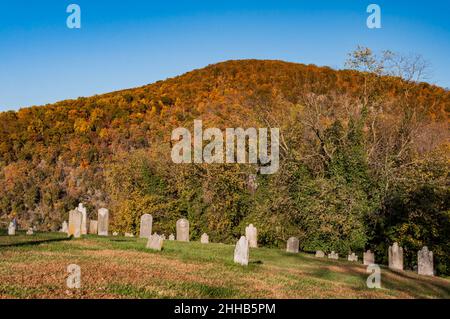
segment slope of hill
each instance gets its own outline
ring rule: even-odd
[[[81,239],[71,239],[55,233],[41,233],[32,237],[21,234],[15,237],[0,236],[0,298],[143,298],[251,298],[389,298],[450,298],[450,283],[448,279],[420,276],[412,272],[395,272],[383,267],[381,271],[381,289],[369,289],[366,284],[367,276],[366,267],[359,263],[318,258],[308,254],[290,254],[280,249],[260,248],[251,250],[249,267],[243,267],[233,263],[233,245],[211,243],[206,245],[199,242],[189,242],[165,241],[163,251],[157,252],[145,249],[146,239],[89,236]],[[81,289],[67,289],[67,267],[71,263],[81,267]],[[27,261],[27,267],[22,266],[25,257]]]
[[[221,63],[142,87],[10,112],[0,113],[0,219],[4,223],[16,215],[22,228],[34,225],[43,230],[57,229],[70,210],[81,201],[87,204],[92,218],[96,218],[95,210],[105,205],[111,209],[114,229],[136,231],[142,213],[152,213],[158,225],[155,231],[172,231],[177,217],[189,217],[194,238],[207,230],[213,240],[232,241],[251,221],[259,228],[262,245],[279,245],[292,235],[299,236],[303,250],[332,249],[343,253],[371,248],[385,261],[387,245],[397,240],[406,248],[406,265],[415,267],[415,252],[426,244],[435,252],[438,273],[450,272],[449,245],[450,228],[448,175],[448,112],[450,108],[450,93],[441,88],[424,83],[410,83],[397,78],[276,61],[242,60]],[[170,159],[171,131],[178,126],[192,127],[193,119],[201,119],[208,127],[279,127],[281,131],[281,165],[278,173],[272,176],[257,176],[258,190],[248,189],[248,176],[257,171],[250,165],[174,165]]]

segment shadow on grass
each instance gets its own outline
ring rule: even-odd
[[[45,243],[55,242],[68,241],[72,240],[73,236],[66,238],[60,238],[46,239],[40,240],[28,241],[17,243],[4,244],[0,244],[0,247],[12,247],[31,246],[36,246]]]

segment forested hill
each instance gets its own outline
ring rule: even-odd
[[[434,250],[440,273],[449,272],[449,240],[450,232],[448,172],[448,113],[450,109],[450,91],[425,83],[413,83],[393,77],[382,77],[350,70],[336,71],[329,68],[278,61],[242,60],[224,62],[142,87],[0,114],[0,216],[2,223],[17,215],[21,227],[33,225],[41,229],[56,229],[80,200],[87,205],[94,219],[95,209],[105,206],[111,209],[114,229],[136,231],[140,214],[152,213],[156,232],[172,232],[177,218],[184,216],[190,219],[193,237],[207,231],[212,240],[232,241],[241,231],[247,222],[257,225],[262,244],[278,245],[291,236],[298,236],[303,250],[359,251],[369,247],[384,254],[388,244],[397,239],[407,250],[407,264],[414,266],[414,249],[426,244]],[[281,165],[278,173],[271,176],[257,176],[258,189],[249,188],[247,177],[257,171],[248,165],[176,165],[170,161],[171,129],[182,126],[192,129],[193,119],[202,119],[206,127],[279,127],[281,131]]]

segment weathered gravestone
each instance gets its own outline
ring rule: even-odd
[[[358,256],[354,253],[350,254],[348,256],[348,261],[357,262],[358,260]]]
[[[60,231],[60,232],[67,233],[68,233],[68,223],[65,221],[63,221],[61,230]]]
[[[434,276],[433,252],[429,250],[427,246],[424,246],[418,253],[418,275]]]
[[[101,236],[108,236],[109,222],[109,213],[108,209],[104,208],[100,208],[98,211],[98,235]]]
[[[363,255],[363,263],[364,265],[368,265],[375,264],[375,258],[374,253],[371,252],[371,250],[367,250]]]
[[[8,228],[8,235],[10,236],[14,236],[16,231],[16,227],[14,223],[12,222],[10,222]]]
[[[175,239],[175,236],[172,234],[169,235],[169,240],[172,241],[176,240]]]
[[[118,236],[118,232],[113,232],[113,236]]]
[[[88,234],[88,228],[89,222],[87,214],[87,210],[86,207],[84,207],[83,203],[79,203],[78,207],[77,208],[78,211],[81,212],[82,216],[81,227],[81,235],[84,235]]]
[[[315,257],[319,258],[323,258],[325,257],[325,253],[323,251],[320,250],[316,251],[315,256]]]
[[[33,228],[29,228],[26,233],[26,235],[33,235],[34,233]]]
[[[124,236],[127,237],[134,237],[134,234],[132,233],[125,232]]]
[[[163,240],[166,240],[166,235],[164,234],[162,234],[161,237]]]
[[[209,242],[209,236],[205,233],[203,234],[202,234],[200,242],[203,244],[208,244]]]
[[[176,223],[176,237],[177,241],[181,241],[188,242],[189,240],[189,222],[188,220],[183,218],[184,219],[179,219]]]
[[[389,267],[390,269],[401,270],[403,270],[403,248],[399,246],[397,242],[395,242],[391,247],[390,245],[388,251]]]
[[[140,223],[140,238],[149,238],[150,235],[151,237],[152,231],[152,222],[153,220],[152,215],[149,214],[145,214],[141,216]]]
[[[299,251],[299,242],[298,238],[294,237],[290,237],[287,242],[287,246],[286,251],[290,253],[298,253]]]
[[[164,238],[163,240],[162,236],[157,235],[159,234],[149,235],[147,243],[146,248],[154,250],[161,251],[163,246]]]
[[[74,236],[74,238],[79,238],[82,236],[81,235],[82,213],[77,209],[73,210],[69,212],[69,217],[68,236]]]
[[[234,256],[234,262],[244,266],[247,266],[249,261],[249,243],[246,237],[245,236],[241,236],[235,247]]]
[[[331,259],[339,259],[339,255],[333,251],[329,254],[328,253],[328,258]]]
[[[256,227],[253,226],[253,224],[251,224],[245,228],[245,236],[249,242],[249,247],[253,248],[257,248],[257,231]]]
[[[90,220],[89,230],[89,234],[93,234],[97,235],[98,233],[98,221],[96,220]]]

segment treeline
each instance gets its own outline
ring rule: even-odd
[[[115,230],[136,232],[141,214],[153,214],[155,232],[174,233],[175,222],[180,216],[190,219],[193,239],[207,231],[212,241],[233,242],[249,222],[258,228],[261,245],[283,246],[289,237],[298,235],[303,251],[334,250],[342,254],[372,249],[380,262],[387,262],[387,246],[397,240],[405,249],[406,265],[412,269],[416,264],[416,253],[424,244],[434,251],[437,273],[450,275],[450,223],[448,165],[448,112],[450,108],[450,92],[426,83],[418,83],[391,76],[381,76],[372,72],[342,71],[277,61],[244,60],[220,63],[170,79],[139,88],[0,114],[0,209],[2,222],[17,216],[21,227],[34,225],[43,230],[57,230],[70,211],[82,200],[95,218],[95,209],[105,206],[110,208]],[[259,175],[257,167],[249,165],[174,165],[170,158],[172,129],[181,126],[192,128],[194,119],[202,119],[205,127],[277,127],[281,128],[280,169],[275,175]],[[255,175],[257,187],[252,182]]]

